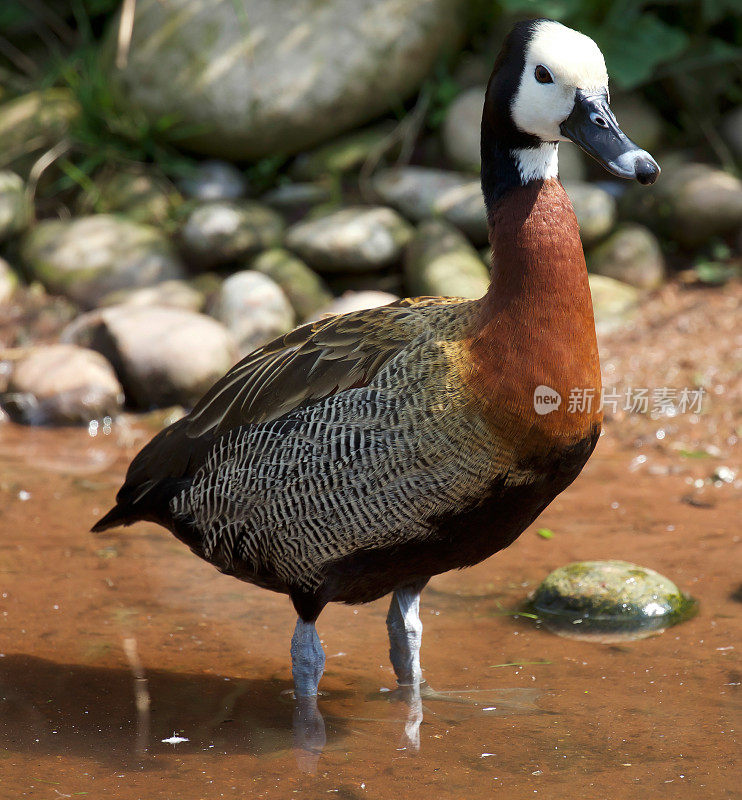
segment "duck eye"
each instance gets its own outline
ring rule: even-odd
[[[542,65],[538,65],[535,69],[535,77],[538,82],[542,84],[549,84],[554,82],[553,77],[548,69]]]

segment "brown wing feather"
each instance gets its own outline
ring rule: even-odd
[[[271,421],[308,402],[320,400],[337,392],[367,383],[386,362],[400,352],[423,327],[423,319],[408,302],[403,302],[318,321],[301,327],[273,341],[246,357],[212,387],[191,412],[186,430],[188,437],[197,437],[207,433],[219,434],[237,426]]]
[[[256,350],[231,369],[199,402],[190,414],[161,432],[139,452],[130,465],[125,482],[117,496],[117,504],[93,529],[100,530],[141,519],[152,519],[167,524],[167,502],[178,483],[197,469],[219,436],[232,428],[275,420],[303,404],[321,400],[337,392],[368,384],[385,363],[396,356],[429,325],[419,308],[449,302],[442,298],[415,298],[376,308],[322,320],[300,327]]]

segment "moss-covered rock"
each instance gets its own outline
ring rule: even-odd
[[[101,214],[69,220],[46,220],[35,225],[22,240],[21,253],[26,269],[32,278],[39,280],[51,292],[64,295],[86,308],[92,308],[106,295],[116,290],[153,285],[164,280],[183,277],[184,270],[177,255],[165,236],[157,229],[114,216]]]
[[[470,298],[478,298],[483,296],[489,286],[489,273],[478,253],[456,228],[441,220],[428,220],[420,225],[407,250],[404,268],[405,279],[411,295],[436,295]]]
[[[311,208],[330,202],[333,196],[331,181],[323,182],[308,182],[282,183],[269,191],[261,197],[261,201],[280,212],[290,215],[304,216]]]
[[[488,242],[488,231],[485,208],[479,179],[456,172],[415,166],[381,170],[374,178],[373,187],[380,199],[392,206],[409,219],[415,222],[439,217],[457,227],[478,247]]]
[[[0,243],[25,229],[31,218],[31,208],[26,193],[24,182],[17,174],[9,171],[1,171],[0,176]]]
[[[589,282],[595,319],[596,329],[599,334],[607,334],[628,324],[632,321],[636,313],[641,295],[640,291],[634,287],[622,282],[606,276],[593,274],[589,276]]]
[[[308,319],[332,302],[334,296],[320,276],[290,252],[280,248],[275,248],[259,255],[251,264],[252,269],[269,277],[281,288],[289,300],[300,320]]]
[[[652,232],[644,226],[628,223],[621,226],[588,254],[588,267],[591,272],[618,280],[640,289],[650,290],[659,287],[665,279],[665,262],[659,242]]]
[[[278,213],[259,203],[243,200],[231,201],[216,201],[200,204],[193,209],[185,220],[179,235],[183,256],[192,264],[200,268],[209,268],[238,261],[255,255],[263,249],[279,246],[283,235],[284,221]]]
[[[572,204],[578,221],[581,239],[585,247],[591,247],[609,234],[615,225],[617,216],[616,200],[607,192],[594,184],[575,182],[566,182],[565,187]]]
[[[66,134],[72,121],[78,116],[80,110],[70,91],[61,87],[30,92],[0,105],[0,167],[11,165],[24,174],[33,163],[37,154],[57,144]]]
[[[370,207],[347,207],[318,218],[297,223],[288,230],[285,241],[288,248],[295,252],[312,267],[324,272],[361,272],[382,269],[398,260],[412,235],[412,227],[392,209],[378,206]]]
[[[316,149],[297,156],[291,168],[291,176],[300,181],[311,181],[326,175],[337,176],[360,169],[369,157],[380,149],[394,128],[394,122],[384,122],[379,124],[347,134]]]
[[[271,340],[290,331],[295,326],[295,315],[288,299],[278,284],[267,276],[253,270],[244,270],[229,276],[222,284],[210,307],[210,312],[234,335],[241,358]]]
[[[96,176],[92,189],[80,195],[78,202],[78,210],[81,214],[118,212],[135,222],[161,226],[171,221],[184,200],[179,192],[165,180],[154,176],[141,169],[107,170]]]
[[[658,632],[687,618],[694,609],[694,602],[684,595],[673,582],[653,570],[622,561],[587,561],[569,564],[554,571],[544,580],[533,596],[531,603],[539,618],[550,630],[565,636],[590,637],[607,641],[644,637]]]

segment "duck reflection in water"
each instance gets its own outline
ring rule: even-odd
[[[438,692],[423,680],[409,685],[398,685],[394,690],[383,690],[366,698],[367,703],[382,699],[400,711],[390,716],[354,717],[327,717],[333,723],[361,722],[393,725],[394,729],[389,736],[391,747],[396,740],[396,750],[413,756],[421,750],[421,726],[425,715],[439,719],[447,725],[461,722],[484,713],[491,717],[496,717],[543,713],[535,704],[540,692],[532,688],[473,689],[458,691]],[[327,741],[325,722],[317,703],[317,696],[307,697],[296,697],[293,717],[294,749],[298,767],[302,772],[315,773]]]
[[[324,718],[318,708],[316,696],[306,697],[298,696],[296,700],[293,719],[294,747],[298,768],[304,772],[315,773],[327,740]],[[404,716],[392,721],[402,723],[402,733],[398,749],[416,753],[420,750],[420,726],[423,720],[423,695],[430,689],[424,682],[406,686],[399,686],[385,695],[391,701],[398,701],[403,709]]]
[[[390,755],[415,754],[421,747],[421,726],[424,713],[429,723],[442,725],[475,724],[483,717],[544,713],[536,707],[537,689],[503,689],[437,693],[424,682],[381,692],[334,690],[319,696],[327,717],[328,731],[314,697],[301,698],[286,705],[276,701],[291,694],[282,681],[255,676],[248,678],[152,668],[140,660],[132,643],[125,643],[118,667],[56,662],[28,655],[8,654],[0,660],[0,745],[6,754],[32,758],[83,758],[117,770],[165,769],[168,758],[175,753],[180,758],[249,755],[260,760],[290,750],[292,738],[299,769],[315,773],[324,749],[358,754],[374,740]]]

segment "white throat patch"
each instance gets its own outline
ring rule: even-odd
[[[534,148],[515,149],[511,153],[515,161],[521,180],[523,184],[536,180],[545,180],[558,177],[558,144],[549,142]]]

